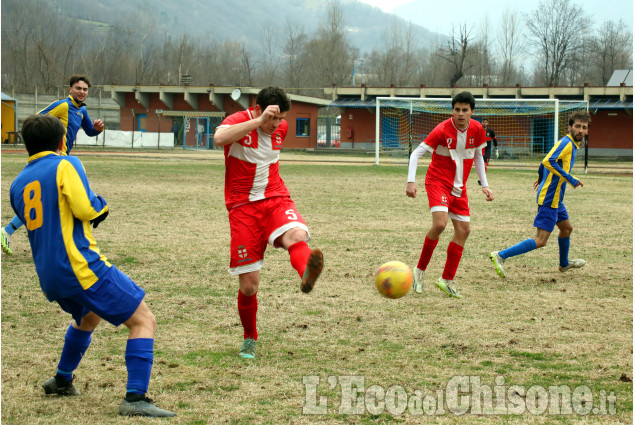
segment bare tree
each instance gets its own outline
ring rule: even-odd
[[[501,19],[501,24],[496,39],[501,59],[500,76],[500,85],[507,86],[519,82],[519,71],[516,67],[520,53],[523,34],[523,30],[520,24],[520,18],[518,13],[510,9],[505,9]]]
[[[300,88],[302,83],[303,68],[301,59],[301,54],[305,47],[307,40],[307,36],[299,25],[292,24],[291,22],[287,21],[285,30],[286,36],[286,41],[284,46],[285,68],[285,79],[288,87],[296,88]]]
[[[614,70],[619,69],[632,69],[632,32],[625,31],[626,26],[621,19],[619,22],[605,21],[601,26],[597,35],[591,43],[591,50],[593,54],[594,62],[601,85],[606,85]]]
[[[545,85],[559,85],[561,76],[566,68],[572,65],[572,58],[581,45],[585,30],[589,25],[589,20],[584,13],[581,7],[572,4],[570,0],[542,0],[538,8],[529,15],[527,22],[530,38],[536,48],[542,62],[542,78]]]
[[[471,42],[470,33],[467,29],[466,24],[463,24],[459,29],[457,34],[454,27],[452,28],[452,32],[446,46],[437,51],[437,54],[451,65],[452,70],[452,74],[450,78],[450,86],[454,86],[464,75],[464,74],[469,67],[466,67],[466,60],[471,49],[470,40]]]

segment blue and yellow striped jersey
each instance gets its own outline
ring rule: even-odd
[[[65,133],[64,144],[62,150],[62,155],[68,155],[73,147],[78,132],[80,127],[84,129],[85,133],[90,137],[97,136],[101,131],[95,130],[92,122],[88,114],[85,104],[77,104],[73,98],[70,96],[65,99],[58,100],[52,103],[37,113],[42,114],[50,114],[60,119],[65,129]]]
[[[575,161],[576,154],[579,146],[569,134],[557,142],[542,162],[539,171],[539,177],[540,181],[537,196],[537,204],[547,206],[554,208],[558,208],[558,204],[563,201],[566,185],[566,181],[574,187],[576,187],[579,181],[570,173]]]
[[[91,232],[90,221],[109,210],[105,200],[91,191],[82,163],[76,157],[58,155],[50,151],[44,151],[30,157],[27,165],[16,178],[10,187],[10,198],[12,207],[19,218],[25,223],[36,269],[42,290],[50,301],[78,293],[89,288],[103,276],[111,266],[100,253]]]

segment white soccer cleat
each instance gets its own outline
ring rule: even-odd
[[[582,259],[574,259],[576,260],[571,260],[567,266],[559,266],[559,270],[560,272],[564,272],[570,269],[583,267],[586,263],[586,261]]]
[[[414,282],[413,287],[415,292],[419,294],[423,292],[424,284],[424,276],[425,270],[421,270],[416,266],[413,268],[414,272]]]

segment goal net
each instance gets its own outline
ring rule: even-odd
[[[576,110],[588,110],[588,101],[573,101],[554,99],[476,99],[475,112],[471,118],[480,121],[484,118],[488,119],[490,128],[494,130],[498,144],[499,157],[512,159],[521,158],[530,158],[546,154],[560,138],[566,135],[569,115]],[[427,136],[437,125],[451,116],[451,99],[415,98],[399,98],[377,97],[376,102],[376,141],[376,164],[379,164],[380,157],[407,157]]]

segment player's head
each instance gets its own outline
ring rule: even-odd
[[[474,110],[475,108],[475,100],[473,96],[470,92],[465,91],[460,93],[459,93],[452,98],[452,106],[453,110],[456,103],[464,103],[469,104],[471,109]]]
[[[273,134],[286,116],[290,108],[291,102],[288,96],[282,88],[273,86],[269,86],[262,89],[257,95],[255,111],[257,117],[264,113],[267,108],[271,106],[277,106],[273,116],[269,116],[265,123],[260,126],[261,130],[268,134]]]
[[[591,121],[590,114],[586,111],[575,111],[569,116],[569,120],[568,131],[576,142],[580,141],[588,135],[588,132]]]
[[[29,155],[31,156],[44,151],[56,151],[59,149],[65,133],[64,127],[58,118],[47,114],[30,115],[24,122],[21,133]]]
[[[481,122],[483,127],[483,128],[487,128],[489,124],[489,120],[487,118],[483,118]]]
[[[263,112],[269,105],[278,105],[280,109],[280,112],[286,112],[290,110],[291,102],[286,92],[282,88],[273,86],[269,86],[262,89],[258,94],[256,99],[256,103],[260,108]]]
[[[462,92],[453,97],[452,102],[452,113],[455,125],[462,130],[468,127],[470,118],[474,112],[475,102],[474,98],[470,92]]]
[[[81,103],[84,101],[88,94],[88,90],[91,86],[90,81],[86,75],[82,74],[77,74],[70,77],[69,86],[69,92],[71,96],[76,102]]]

